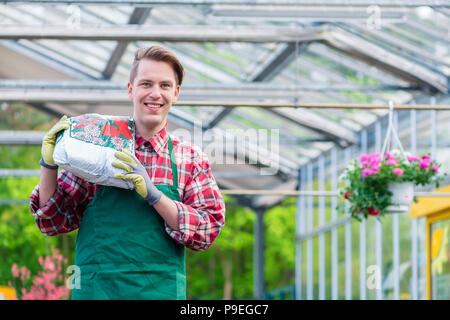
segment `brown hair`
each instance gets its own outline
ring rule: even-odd
[[[148,59],[156,61],[163,61],[171,65],[174,71],[177,85],[181,85],[183,79],[184,73],[184,69],[181,63],[173,53],[166,49],[160,46],[152,46],[145,48],[141,48],[136,51],[130,74],[130,81],[132,84],[136,76],[139,63],[142,59]]]

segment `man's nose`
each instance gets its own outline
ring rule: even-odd
[[[151,90],[149,96],[153,99],[157,99],[161,97],[161,93],[158,87],[156,86],[154,86]]]

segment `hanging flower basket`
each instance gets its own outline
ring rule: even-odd
[[[393,103],[389,101],[389,125],[381,153],[365,154],[360,156],[358,160],[353,160],[345,170],[342,177],[346,184],[345,188],[341,191],[342,196],[350,202],[350,214],[355,218],[360,220],[369,216],[382,216],[387,213],[408,211],[414,196],[414,186],[434,183],[437,189],[439,186],[439,182],[445,178],[438,175],[440,165],[427,154],[420,157],[410,155],[404,152],[397,134],[394,129],[392,120],[393,114]],[[396,141],[399,149],[389,152],[387,148],[392,136]]]
[[[439,187],[439,183],[444,177],[438,175],[440,165],[434,160],[427,155],[420,157],[407,156],[406,160],[400,157],[393,156],[400,153],[393,151],[392,153],[388,152],[383,156],[379,153],[360,156],[359,160],[353,160],[346,169],[342,177],[347,184],[341,192],[342,196],[350,202],[350,212],[353,217],[360,220],[369,216],[382,216],[387,213],[394,212],[408,211],[411,203],[414,197],[414,186],[434,183],[437,189]]]

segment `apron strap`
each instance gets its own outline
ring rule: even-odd
[[[168,142],[168,146],[170,155],[171,163],[173,178],[173,186],[178,189],[178,178],[176,162],[174,153],[172,141],[169,135]]]

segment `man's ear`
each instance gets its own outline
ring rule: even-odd
[[[129,81],[127,84],[127,90],[128,96],[130,100],[133,100],[133,96],[132,92],[133,88],[132,84]]]
[[[172,103],[176,103],[178,99],[180,90],[180,85],[177,85],[175,89],[174,95],[174,99],[173,99]]]

